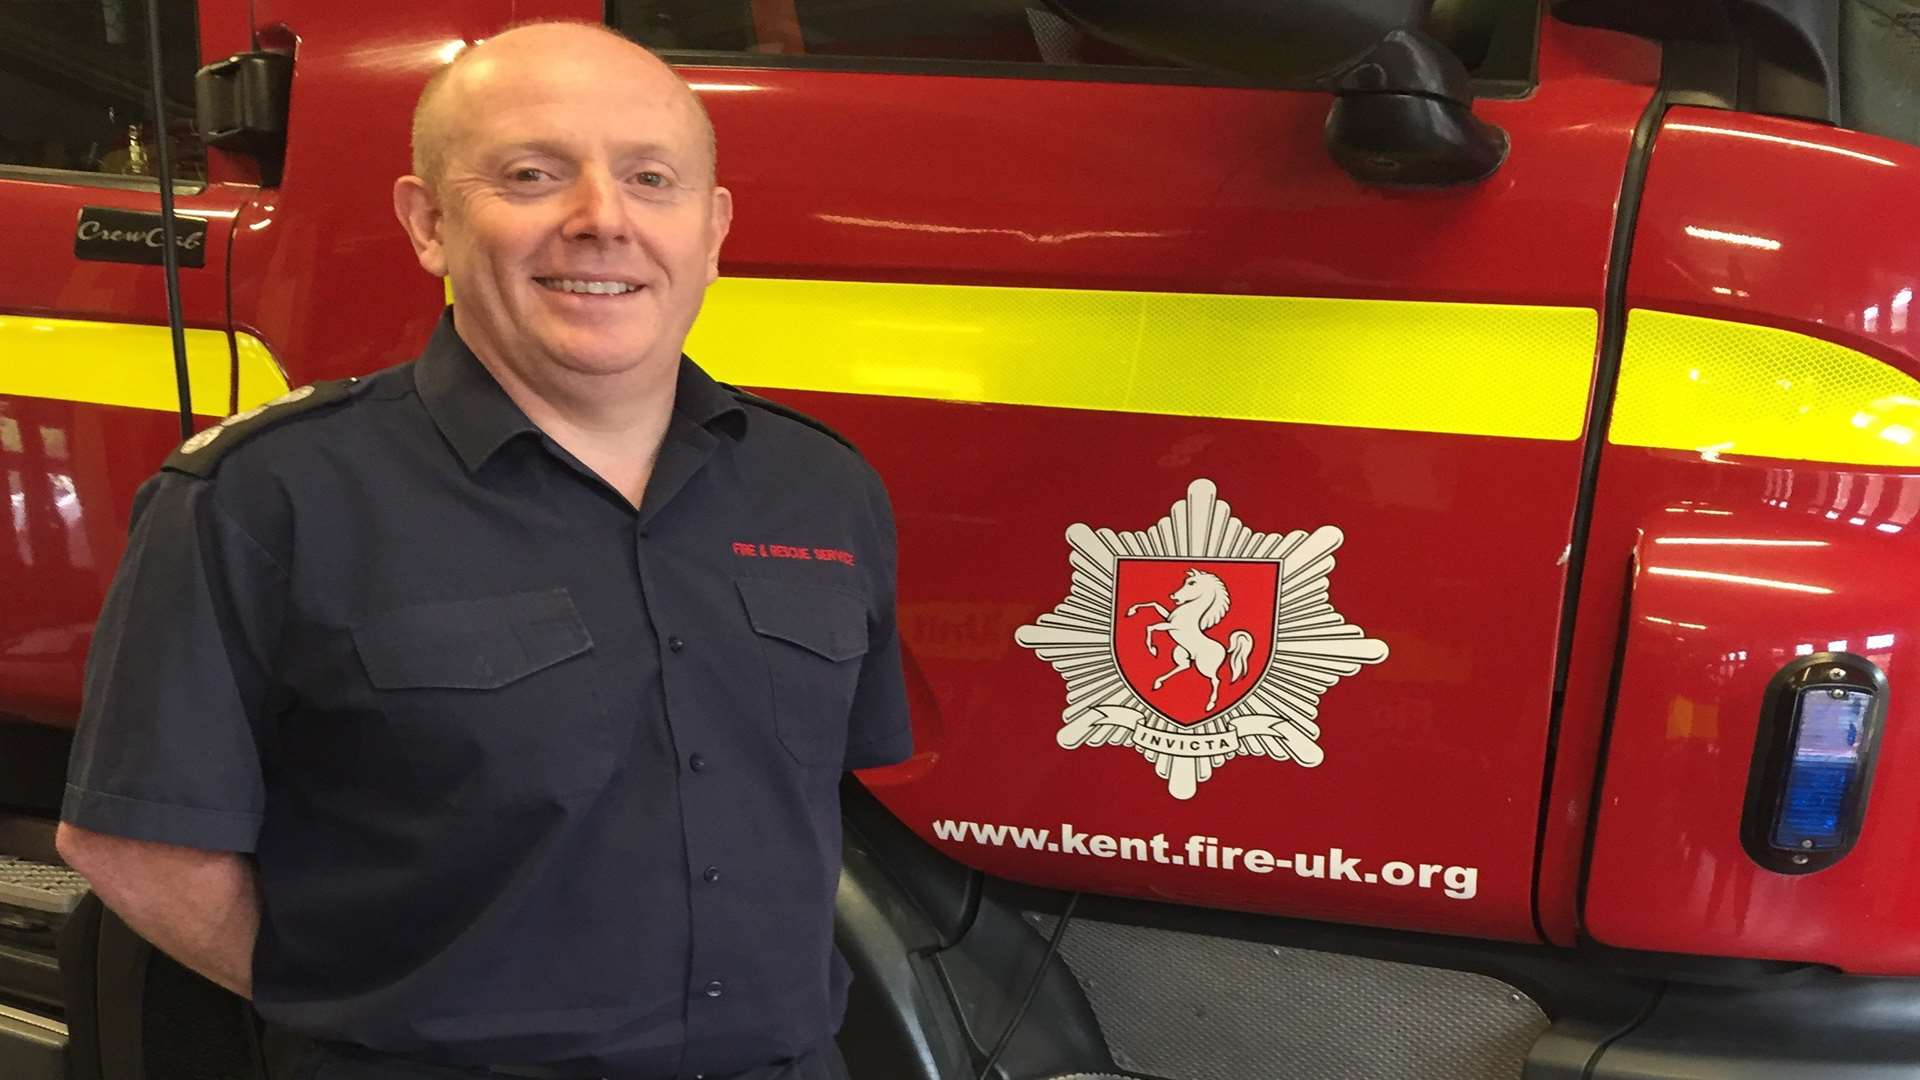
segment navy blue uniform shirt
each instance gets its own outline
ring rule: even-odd
[[[251,854],[258,866],[263,921],[253,963],[256,1007],[268,1019],[313,1036],[448,1064],[558,1064],[588,1072],[661,1079],[742,1070],[795,1056],[832,1035],[845,1004],[846,970],[830,942],[841,838],[837,786],[842,770],[901,761],[911,750],[894,613],[894,531],[883,485],[862,459],[827,433],[719,385],[683,358],[672,420],[639,510],[528,421],[444,320],[420,359],[256,416],[170,462],[137,496],[131,543],[98,623],[63,815],[72,824],[120,836]]]

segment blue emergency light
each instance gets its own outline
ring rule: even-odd
[[[1803,874],[1826,868],[1846,854],[1860,837],[1885,709],[1886,679],[1875,664],[1851,653],[1824,653],[1798,659],[1775,676],[1768,689],[1751,766],[1742,831],[1743,847],[1760,865],[1780,873]]]

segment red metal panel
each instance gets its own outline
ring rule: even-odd
[[[1531,880],[1549,706],[1553,637],[1580,453],[1579,445],[786,395],[848,431],[878,464],[894,490],[902,535],[903,627],[926,696],[915,707],[919,758],[867,781],[898,815],[931,839],[936,817],[1182,840],[1189,832],[1286,853],[1326,852],[1480,868],[1477,896],[1204,870],[942,841],[966,863],[1019,880],[1233,907],[1512,938],[1532,937]],[[719,69],[691,69],[721,130],[723,175],[739,199],[727,270],[738,274],[1600,306],[1614,206],[1633,128],[1655,76],[1655,52],[1641,41],[1547,23],[1539,89],[1529,100],[1476,106],[1513,136],[1514,155],[1490,182],[1468,190],[1408,192],[1358,186],[1330,163],[1319,140],[1327,101],[1318,95],[1197,88]],[[1329,761],[1313,771],[1262,761],[1232,761],[1185,803],[1128,751],[1058,748],[1060,678],[1011,642],[1015,629],[1058,601],[1066,588],[1064,528],[1075,521],[1128,529],[1148,526],[1201,475],[1256,529],[1343,527],[1349,536],[1333,580],[1333,604],[1396,650],[1392,660],[1333,689],[1323,709]],[[834,116],[834,154],[820,154],[819,115]]]
[[[0,580],[7,601],[0,603],[0,711],[69,727],[77,714],[81,671],[95,616],[124,542],[131,493],[180,439],[177,413],[115,408],[66,401],[0,396],[0,420],[17,433],[18,444],[0,445],[0,476],[8,502],[0,540]],[[75,222],[83,205],[157,211],[158,192],[0,179],[0,203],[9,210],[9,257],[0,263],[0,313],[164,325],[168,315],[161,267],[75,260],[73,252]],[[215,185],[176,200],[180,212],[209,219],[204,268],[181,268],[182,302],[186,323],[196,328],[225,329],[228,236],[236,208],[250,191],[235,186]],[[157,349],[150,361],[171,371],[171,352]],[[92,358],[75,354],[69,362],[83,366]],[[212,407],[224,412],[225,398]]]
[[[0,578],[7,601],[0,605],[0,711],[68,727],[77,715],[81,670],[95,617],[123,545],[132,492],[179,439],[177,414],[40,399],[0,397],[0,421],[17,434],[0,445],[0,470],[9,509],[0,541]],[[164,325],[168,314],[161,268],[75,259],[73,252],[75,221],[83,205],[158,211],[159,194],[91,186],[78,174],[70,184],[0,179],[0,204],[8,209],[8,257],[0,262],[0,313]],[[176,197],[179,212],[209,219],[204,267],[181,269],[182,305],[188,326],[225,330],[228,241],[235,212],[252,189],[218,182],[235,177],[231,164],[216,152],[208,164],[215,183],[199,193]],[[217,58],[248,47],[246,0],[197,0],[202,59]],[[152,363],[171,367],[171,356],[161,352]]]
[[[1862,973],[1920,973],[1920,868],[1910,856],[1920,842],[1920,744],[1899,686],[1917,658],[1914,516],[1920,509],[1920,475],[1756,463],[1727,469],[1689,455],[1623,449],[1609,464],[1626,483],[1693,493],[1685,505],[1655,506],[1643,520],[1627,647],[1611,733],[1585,909],[1587,932],[1605,944],[1650,950],[1805,961]],[[1895,689],[1862,839],[1838,864],[1810,875],[1784,875],[1761,868],[1741,849],[1739,826],[1764,693],[1771,676],[1801,653],[1853,651],[1879,664]]]
[[[885,410],[833,395],[787,394],[863,446],[894,491],[902,546],[902,627],[926,695],[914,703],[918,757],[902,767],[867,774],[868,783],[904,821],[926,835],[937,817],[1148,838],[1163,833],[1177,852],[1193,833],[1289,856],[1341,849],[1371,873],[1391,860],[1478,868],[1476,896],[1457,901],[1442,891],[1084,858],[969,843],[940,845],[972,866],[1022,881],[1234,908],[1518,939],[1532,936],[1528,897],[1556,608],[1561,548],[1570,501],[1565,455],[1552,446],[1495,439],[894,401]],[[1340,683],[1325,696],[1319,718],[1327,761],[1313,770],[1253,757],[1231,761],[1182,803],[1132,750],[1055,745],[1063,696],[1059,676],[1014,644],[1015,632],[1067,592],[1066,525],[1077,522],[1129,530],[1154,523],[1195,477],[1208,477],[1251,528],[1286,531],[1336,523],[1347,535],[1331,580],[1331,604],[1394,651],[1388,661]],[[1535,514],[1515,506],[1514,491],[1542,492]]]
[[[739,198],[724,268],[729,274],[1435,299],[1479,299],[1598,305],[1600,258],[1567,258],[1568,250],[1603,250],[1628,134],[1658,70],[1655,50],[1633,38],[1550,23],[1544,29],[1541,88],[1525,102],[1482,102],[1478,107],[1514,137],[1513,159],[1487,184],[1448,193],[1364,188],[1333,166],[1320,143],[1325,96],[1153,85],[717,67],[684,68],[713,114],[722,145],[722,177]],[[367,370],[411,356],[430,330],[440,286],[418,271],[389,209],[390,178],[406,170],[407,116],[419,87],[453,41],[487,35],[512,17],[598,18],[598,6],[574,0],[547,3],[387,4],[368,11],[262,0],[259,25],[284,24],[299,41],[287,181],[245,212],[236,242],[235,321],[266,339],[299,381]],[[359,333],[342,333],[338,313],[351,311]],[[1554,237],[1553,244],[1515,244],[1527,235]]]
[[[9,438],[0,448],[0,497],[5,497],[6,535],[0,538],[0,582],[5,582],[6,603],[0,605],[0,711],[68,728],[77,716],[81,673],[99,606],[123,551],[133,492],[179,440],[176,413],[89,405],[43,399],[0,398],[0,422],[18,433],[18,450]]]
[[[1920,274],[1914,239],[1920,232],[1920,147],[1805,122],[1683,108],[1670,111],[1657,140],[1631,262],[1630,296],[1634,306],[1760,323],[1812,334],[1879,357],[1910,374],[1920,375],[1920,309],[1911,309]]]
[[[1920,326],[1907,317],[1917,272],[1910,239],[1920,228],[1920,206],[1911,198],[1920,150],[1863,134],[1798,122],[1695,109],[1674,109],[1658,137],[1636,234],[1629,284],[1630,306],[1771,325],[1839,342],[1912,373],[1920,371]],[[1572,667],[1556,757],[1540,881],[1541,917],[1554,940],[1570,944],[1576,932],[1575,904],[1629,562],[1638,527],[1685,499],[1706,499],[1765,530],[1771,513],[1844,511],[1842,520],[1889,524],[1909,481],[1886,471],[1794,466],[1791,508],[1767,506],[1784,463],[1728,457],[1706,464],[1699,456],[1610,447],[1604,459]],[[1603,843],[1652,844],[1649,859],[1610,864],[1620,877],[1595,873],[1586,911],[1612,945],[1807,957],[1808,939],[1788,940],[1777,923],[1759,923],[1746,898],[1685,906],[1645,902],[1640,881],[1721,879],[1750,866],[1734,835],[1694,830],[1679,848],[1672,797],[1743,783],[1751,743],[1738,745],[1739,729],[1723,728],[1712,775],[1643,749],[1631,765],[1613,759],[1635,752],[1617,731],[1609,749],[1608,782],[1670,811],[1658,836],[1634,835],[1611,801],[1601,826]],[[1753,664],[1777,640],[1800,644],[1794,618],[1770,624],[1756,608],[1742,624],[1748,631],[1723,651],[1747,650]],[[1837,903],[1817,916],[1843,926],[1862,913]],[[1879,510],[1838,498],[1844,476],[1855,501],[1874,489]],[[1822,890],[1802,887],[1792,909],[1817,922],[1806,900]],[[1836,627],[1815,644],[1879,631]],[[1869,551],[1857,566],[1864,582],[1879,556]],[[1731,810],[1721,807],[1702,822],[1738,815],[1737,794]],[[1685,924],[1693,945],[1666,945]],[[1658,718],[1630,717],[1622,701],[1622,720],[1657,725]],[[1882,758],[1882,774],[1899,767],[1890,753]],[[1843,963],[1839,950],[1812,959]],[[1870,827],[1898,829],[1876,815]]]
[[[82,206],[92,206],[158,212],[158,192],[0,178],[0,201],[9,208],[9,256],[0,266],[0,312],[164,325],[167,318],[164,279],[160,267],[75,259],[75,225]],[[178,212],[209,219],[204,268],[181,268],[182,303],[190,326],[224,329],[227,238],[237,208],[252,192],[240,186],[212,185],[198,193],[177,195]],[[170,365],[172,358],[162,355],[157,362]]]
[[[1598,305],[1606,243],[1631,130],[1657,74],[1657,53],[1645,42],[1550,22],[1543,27],[1541,87],[1525,101],[1481,101],[1475,109],[1513,136],[1511,159],[1487,183],[1458,190],[1416,191],[1363,186],[1339,171],[1321,145],[1328,98],[1315,94],[1145,84],[857,74],[737,68],[688,68],[684,72],[703,94],[721,135],[721,177],[739,196],[725,269],[736,274],[1077,287]]]

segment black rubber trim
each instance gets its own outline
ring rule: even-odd
[[[100,935],[107,910],[94,894],[88,894],[69,916],[62,930],[58,948],[59,962],[57,967],[63,990],[64,1006],[63,1018],[68,1028],[67,1061],[68,1080],[101,1080],[103,1073],[99,1032],[98,972]]]
[[[1657,131],[1669,103],[1663,87],[1653,93],[1635,128],[1632,146],[1624,174],[1609,258],[1597,362],[1567,561],[1567,577],[1555,656],[1553,694],[1541,783],[1531,889],[1531,906],[1535,930],[1542,941],[1549,941],[1542,918],[1539,890],[1547,825],[1552,805],[1552,782],[1565,703],[1565,696],[1600,467],[1619,378],[1625,336],[1627,279],[1639,208]]]
[[[1633,615],[1634,560],[1630,558],[1622,570],[1620,616],[1615,634],[1595,769],[1588,800],[1589,810],[1584,824],[1579,869],[1576,884],[1575,905],[1577,932],[1584,935],[1586,902],[1590,881],[1592,857],[1596,841],[1600,804],[1607,772],[1607,751],[1611,744],[1615,717],[1615,708],[1623,678],[1627,639]],[[1535,877],[1537,890],[1539,869],[1536,863]],[[1536,895],[1536,920],[1539,914]]]
[[[1052,968],[1060,947],[1071,924],[1075,910],[1083,894],[1077,892],[1070,894],[1065,907],[1059,915],[1046,947],[1006,1028],[988,1053],[976,1080],[992,1080],[996,1068],[1032,1007],[1049,972]]]
[[[1851,653],[1825,651],[1797,658],[1783,666],[1769,682],[1751,760],[1741,826],[1742,847],[1757,864],[1778,874],[1797,875],[1822,871],[1844,858],[1855,846],[1862,832],[1887,714],[1888,683],[1884,672],[1868,658]],[[1858,730],[1859,777],[1850,785],[1841,810],[1841,840],[1835,845],[1815,850],[1809,840],[1802,850],[1782,849],[1772,835],[1783,801],[1804,701],[1830,690],[1870,695],[1868,711]]]
[[[240,215],[253,205],[259,195],[256,191],[256,199],[250,199],[227,220],[225,280],[223,284],[225,312],[224,322],[229,353],[229,379],[228,416],[240,412],[239,400],[241,363],[238,349],[237,336],[240,331],[234,320],[234,251],[239,229],[234,226]]]
[[[984,875],[967,867],[929,845],[889,811],[853,774],[846,774],[840,785],[843,824],[850,839],[883,854],[878,863],[891,882],[921,915],[938,939],[938,948],[949,948],[966,936],[978,913]]]
[[[1112,1072],[1116,1068],[1103,1029],[1079,979],[1057,953],[1047,960],[1048,938],[1024,916],[1032,912],[1067,918],[1069,894],[1051,890],[1035,895],[1036,904],[1014,904],[990,885],[967,937],[932,957],[955,1021],[969,1046],[969,1068],[940,1074],[949,1078],[978,1076],[998,1040],[1009,1031],[1014,1032],[992,1074],[992,1080],[1011,1080],[1059,1074]],[[1035,973],[1039,976],[1038,990],[1028,999]]]
[[[1693,1080],[1873,1080],[1915,1076],[1917,1057],[1914,1033],[1920,1026],[1920,999],[1912,978],[1827,976],[1757,991],[1735,992],[1676,983],[1667,986],[1649,1016],[1613,1041],[1582,1080],[1645,1080],[1683,1077]]]
[[[0,163],[0,180],[20,180],[33,183],[52,184],[75,187],[150,192],[158,195],[160,183],[156,177],[100,173],[87,171]],[[203,193],[209,185],[196,180],[177,180],[171,185],[175,196],[194,196]]]
[[[1310,80],[1283,80],[1252,82],[1181,67],[1106,65],[1057,65],[1026,61],[993,61],[847,56],[788,56],[754,54],[717,50],[661,50],[659,56],[677,68],[717,68],[803,70],[880,74],[1017,79],[1031,81],[1168,85],[1324,93],[1325,88]],[[1519,80],[1474,78],[1471,83],[1476,99],[1515,100],[1530,95],[1536,83]]]
[[[836,901],[835,941],[854,976],[840,1040],[853,1075],[885,1076],[899,1080],[930,1080],[963,1074],[972,1059],[931,956],[941,948],[939,937],[895,879],[881,850],[849,827],[844,838],[844,869]]]

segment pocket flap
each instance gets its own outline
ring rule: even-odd
[[[496,689],[592,649],[592,640],[567,590],[561,589],[411,606],[374,615],[352,630],[356,648],[374,686],[381,689],[429,688]]]
[[[833,661],[844,661],[864,654],[868,648],[866,605],[861,597],[840,589],[753,578],[735,579],[754,630],[761,635],[786,641]]]

